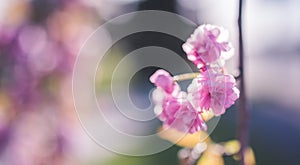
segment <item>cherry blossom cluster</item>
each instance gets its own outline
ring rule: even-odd
[[[228,41],[228,32],[224,29],[220,27],[212,25],[200,25],[183,45],[183,49],[187,55],[187,58],[195,64],[199,70],[199,74],[188,87],[187,92],[181,90],[181,88],[171,75],[166,71],[161,69],[157,70],[150,78],[150,80],[157,88],[154,90],[152,95],[155,106],[154,110],[158,117],[163,123],[164,126],[171,127],[183,132],[193,133],[207,129],[205,122],[201,116],[202,112],[207,111],[212,111],[216,117],[225,113],[226,109],[233,105],[239,97],[239,91],[236,85],[236,80],[232,75],[224,73],[224,68],[225,60],[229,59],[232,55],[233,49],[231,45]]]

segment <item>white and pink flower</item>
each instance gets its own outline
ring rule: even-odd
[[[173,79],[170,74],[163,70],[159,70],[151,76],[150,81],[156,85],[157,89],[154,90],[152,96],[155,104],[155,112],[160,120],[162,121],[165,126],[171,127],[183,132],[195,133],[201,130],[206,130],[207,128],[205,123],[198,112],[187,99],[187,93],[181,91],[179,86]]]
[[[214,112],[215,116],[219,116],[222,114],[224,114],[226,109],[233,105],[235,101],[239,98],[239,91],[236,86],[236,82],[235,78],[231,75],[226,75],[217,73],[207,70],[197,78],[193,80],[192,84],[188,88],[189,98],[196,109],[202,112],[204,110],[210,110],[210,109]]]
[[[199,68],[208,64],[214,63],[215,62],[219,62],[220,64],[224,64],[223,60],[225,60],[229,58],[233,55],[233,50],[231,45],[228,41],[228,33],[224,28],[212,25],[206,24],[207,25],[202,25],[197,28],[191,36],[187,40],[183,45],[183,49],[186,53],[189,60],[191,61]]]

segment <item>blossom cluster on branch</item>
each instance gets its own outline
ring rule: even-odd
[[[212,111],[215,116],[219,116],[225,113],[226,109],[233,105],[239,97],[239,91],[237,87],[235,78],[231,75],[224,72],[224,68],[225,60],[229,59],[233,54],[233,49],[228,39],[228,32],[221,27],[206,24],[199,26],[183,45],[183,49],[187,55],[187,58],[197,66],[199,73],[189,86],[187,92],[183,91],[175,80],[167,71],[160,69],[155,72],[150,78],[150,80],[157,88],[154,90],[152,95],[155,106],[154,110],[158,117],[163,123],[163,125],[169,127],[177,129],[178,131],[192,133],[208,129],[201,115],[205,111]]]

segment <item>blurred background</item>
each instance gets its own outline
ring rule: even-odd
[[[179,14],[199,24],[207,23],[219,25],[229,29],[232,41],[237,51],[237,12],[238,0],[223,1],[219,0],[170,0],[166,1],[156,0],[13,0],[9,1],[1,0],[0,5],[0,165],[39,165],[43,164],[72,165],[102,165],[127,164],[132,165],[147,164],[178,164],[177,155],[179,148],[175,146],[161,153],[143,157],[131,157],[118,155],[102,148],[89,138],[83,130],[77,117],[72,98],[72,76],[73,66],[79,51],[87,37],[102,24],[111,19],[123,14],[140,10],[163,10]],[[258,165],[300,164],[300,75],[300,0],[249,0],[244,2],[244,22],[246,81],[247,94],[251,111],[250,126],[250,143],[256,155],[256,161]],[[134,50],[146,46],[159,46],[167,48],[184,57],[181,47],[183,41],[167,35],[150,32],[139,34],[133,34],[123,39],[112,47],[101,63],[104,70],[96,84],[97,93],[104,99],[111,81],[111,75],[114,68],[125,55]],[[150,103],[148,93],[153,87],[148,80],[149,76],[158,68],[150,67],[137,72],[131,82],[130,91],[132,101],[139,107],[147,107]],[[222,118],[212,135],[212,139],[218,142],[229,140],[236,137],[236,106],[232,106]],[[237,54],[227,65],[229,72],[236,73],[238,58]],[[155,130],[159,122],[142,131]],[[124,121],[127,129],[136,127]],[[226,164],[235,164],[232,160],[226,159]],[[133,70],[128,69],[124,71],[124,76]],[[99,40],[99,44],[106,41]],[[117,119],[120,124],[125,124]],[[132,61],[133,64],[140,61]]]

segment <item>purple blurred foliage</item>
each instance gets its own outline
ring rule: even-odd
[[[94,9],[81,3],[79,0],[35,0],[31,1],[21,1],[13,4],[7,14],[7,20],[0,25],[0,93],[1,97],[0,110],[0,163],[8,164],[12,165],[17,164],[69,164],[68,155],[72,147],[72,143],[70,138],[73,130],[77,126],[72,126],[72,123],[68,123],[73,117],[65,100],[69,94],[62,93],[63,85],[70,80],[73,65],[77,52],[80,48],[82,42],[92,28],[94,23],[91,20],[100,18],[98,14],[94,12]],[[66,123],[71,126],[65,127]]]

